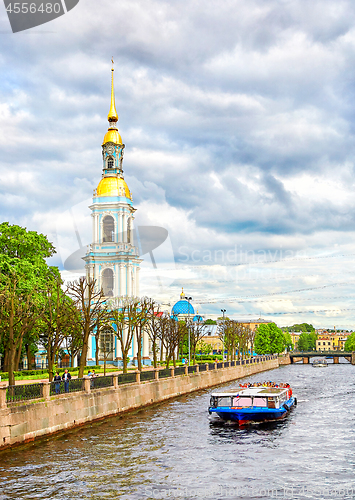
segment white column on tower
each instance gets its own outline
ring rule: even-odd
[[[123,218],[123,214],[124,213],[120,212],[118,214],[118,243],[121,243],[123,240],[123,233],[122,229],[123,225],[122,218]]]
[[[148,334],[146,330],[144,330],[143,337],[143,359],[149,359],[149,338]]]
[[[116,263],[114,266],[114,290],[113,292],[115,297],[119,296],[120,280],[120,274],[119,265]]]
[[[126,294],[125,287],[125,267],[123,263],[122,263],[120,264],[119,265],[119,275],[120,283],[119,292],[119,296],[123,296]]]
[[[140,291],[139,288],[139,273],[140,269],[139,266],[135,266],[136,275],[135,284],[135,293],[138,298],[139,296]]]
[[[127,269],[127,294],[130,298],[132,295],[132,264],[128,264]]]
[[[91,214],[92,220],[92,239],[93,245],[96,241],[96,214],[92,212]]]

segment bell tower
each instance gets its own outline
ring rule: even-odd
[[[92,242],[85,257],[86,279],[96,279],[98,289],[102,288],[106,297],[117,297],[122,296],[135,297],[139,296],[139,269],[140,261],[137,247],[134,245],[133,230],[133,223],[135,210],[133,206],[132,195],[124,179],[122,163],[125,145],[123,143],[117,127],[118,117],[115,104],[114,83],[114,70],[112,66],[111,75],[111,103],[108,118],[109,125],[102,144],[103,171],[101,180],[93,194],[93,202],[90,208],[92,212],[93,233]]]

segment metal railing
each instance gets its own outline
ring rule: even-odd
[[[64,380],[60,381],[52,381],[50,385],[50,395],[56,395],[66,393],[79,392],[84,390],[84,379],[80,378],[81,379],[69,379],[71,380],[65,382]]]
[[[90,381],[90,385],[91,389],[97,389],[102,388],[111,387],[115,384],[113,382],[113,378],[112,374],[107,376],[101,376],[93,377]]]
[[[46,397],[44,392],[42,383],[29,384],[10,386],[6,387],[6,403],[20,402],[39,399]],[[69,393],[84,391],[84,379],[72,379],[68,381],[51,381],[49,391],[50,396]],[[265,356],[261,356],[228,362],[217,362],[217,369],[221,369],[229,366],[233,367],[248,364],[261,362],[275,359],[278,355],[269,355]],[[90,385],[91,389],[97,389],[114,386],[114,375],[93,377],[90,381]],[[118,384],[124,384],[135,383],[137,378],[136,372],[116,375]],[[155,379],[155,370],[140,372],[140,381],[147,381]],[[158,378],[166,378],[171,376],[171,368],[159,369]],[[215,363],[199,364],[199,372],[207,371],[207,365],[209,370],[215,370]],[[185,375],[186,366],[181,366],[174,369],[174,376]],[[187,367],[188,374],[197,373],[197,365]]]
[[[118,377],[118,384],[122,384],[133,383],[136,381],[136,374],[134,373],[127,373],[125,374],[119,374]]]
[[[184,375],[185,373],[185,367],[183,366],[179,367],[177,367],[174,372],[175,376],[180,375]]]
[[[38,384],[18,385],[12,386],[8,386],[6,392],[6,402],[8,403],[24,401],[35,399],[39,399],[43,397],[42,392],[42,384]]]
[[[159,379],[162,378],[166,378],[171,376],[171,369],[169,368],[164,368],[166,369],[159,370]]]
[[[142,371],[140,374],[140,380],[143,381],[155,379],[155,372],[150,370],[151,371]]]

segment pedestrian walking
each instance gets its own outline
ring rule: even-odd
[[[55,393],[58,394],[60,393],[60,388],[61,376],[60,377],[58,370],[54,378],[55,386]]]
[[[64,382],[64,389],[67,394],[69,391],[69,382],[71,379],[71,375],[68,371],[67,369],[66,369],[62,377],[62,379]]]

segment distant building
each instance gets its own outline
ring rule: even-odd
[[[326,331],[322,331],[318,336],[316,343],[316,349],[320,351],[329,351],[327,350],[338,351],[336,350],[343,351],[344,349],[344,345],[347,339],[350,334],[349,332],[341,332],[331,333]]]

